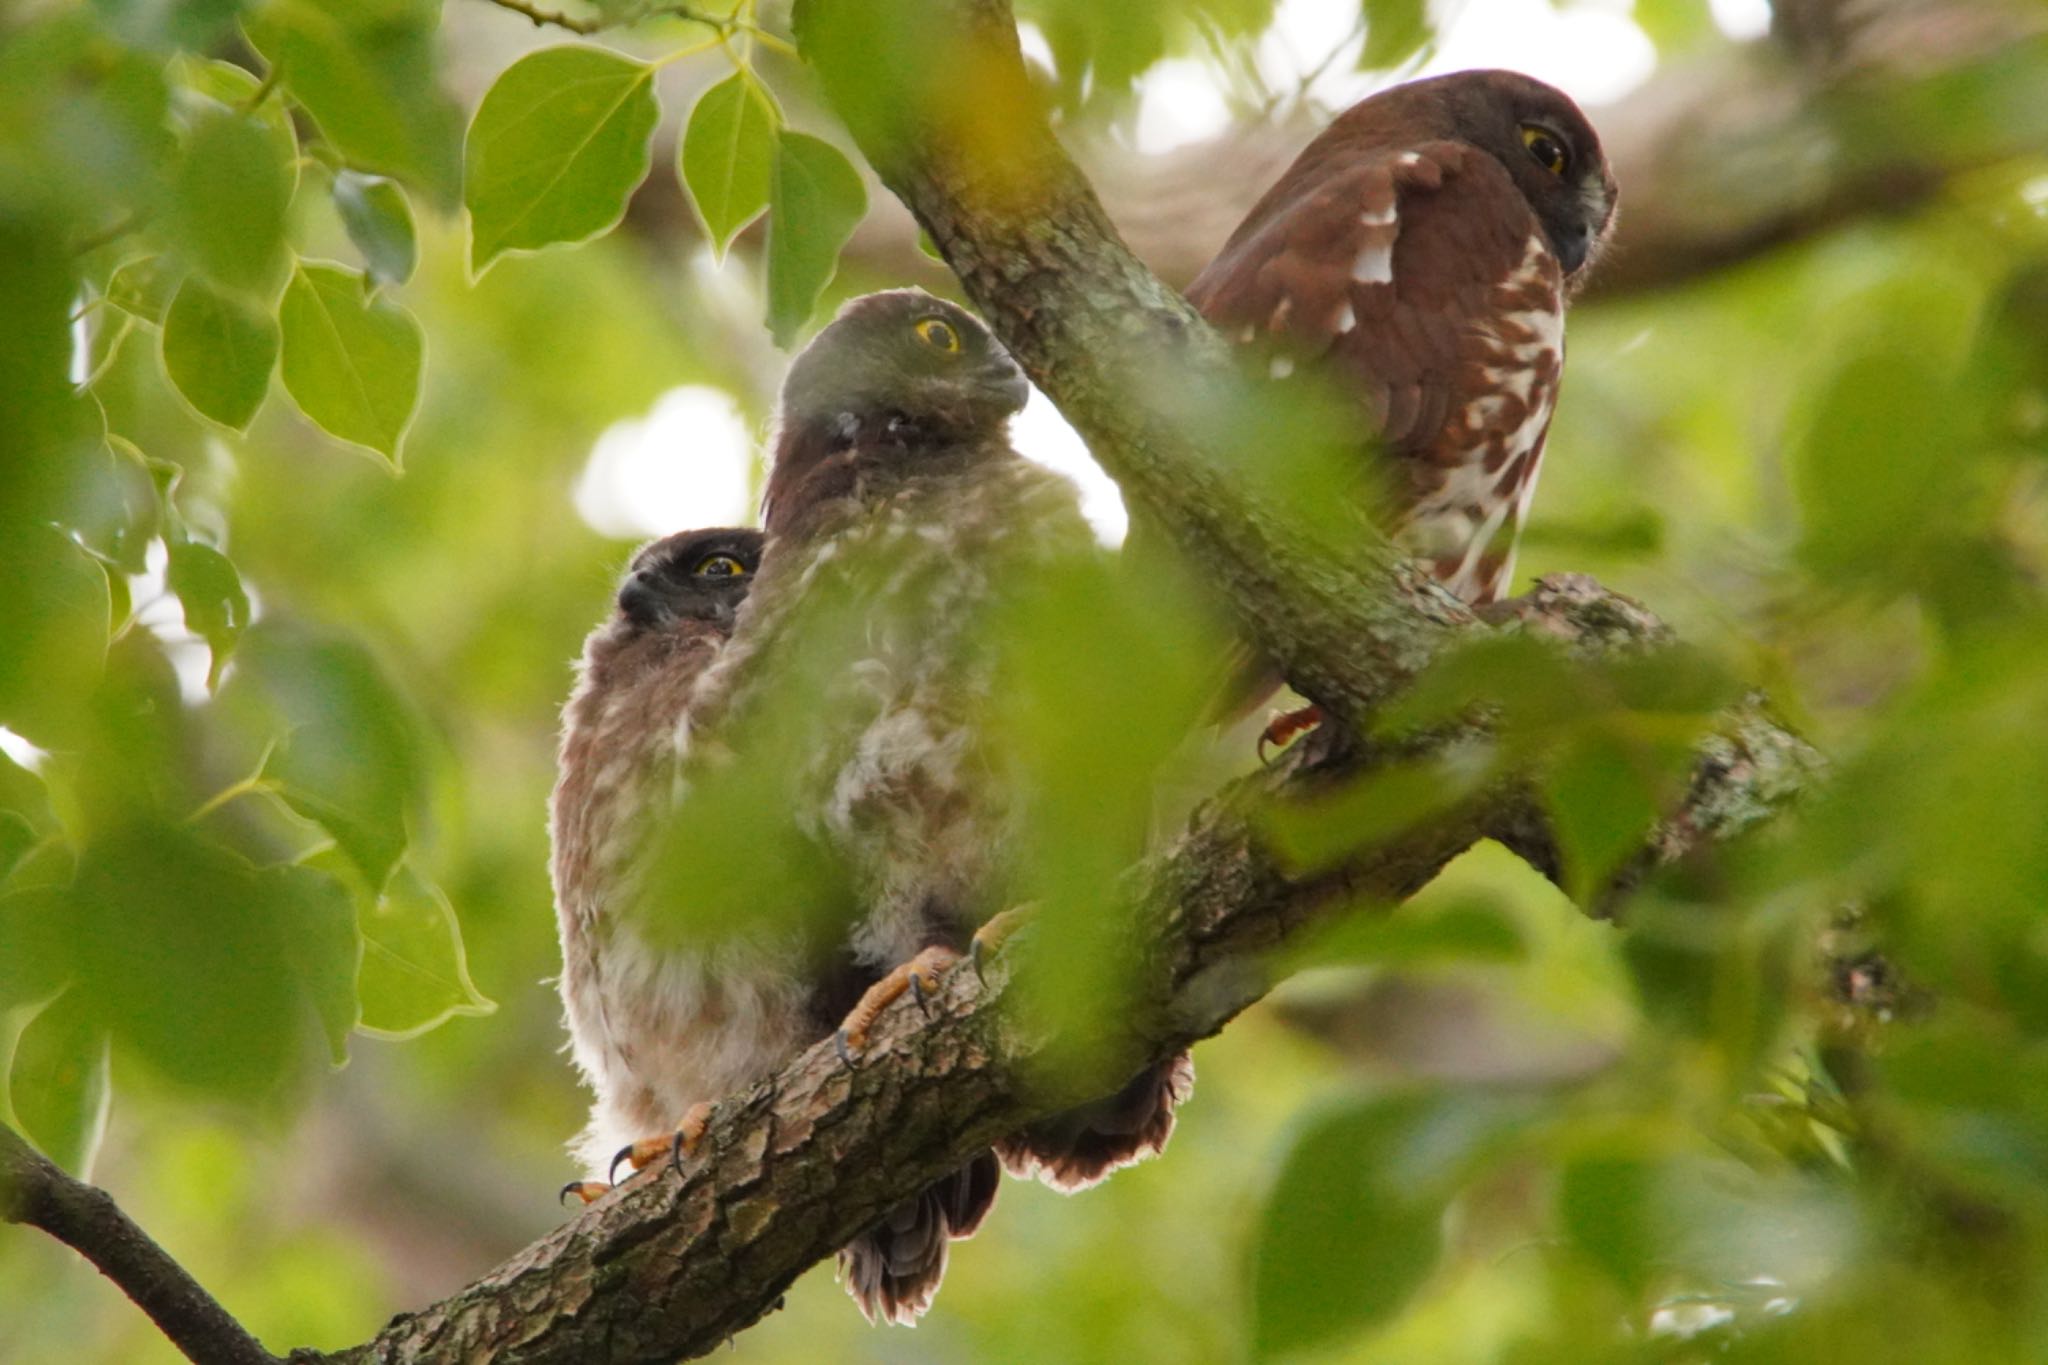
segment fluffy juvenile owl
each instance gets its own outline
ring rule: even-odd
[[[577,685],[565,709],[556,786],[551,800],[552,872],[564,966],[560,982],[575,1061],[595,1095],[591,1123],[577,1150],[594,1173],[618,1149],[620,1134],[639,1136],[680,1122],[649,1080],[667,1060],[647,1050],[662,1022],[645,1014],[645,999],[620,990],[612,938],[620,923],[616,897],[645,841],[645,812],[662,808],[668,796],[675,726],[683,719],[694,684],[729,636],[762,557],[761,531],[721,528],[679,533],[651,543],[637,553],[617,593],[614,613],[586,639]]]
[[[1562,92],[1518,73],[1488,69],[1414,81],[1371,96],[1336,119],[1271,187],[1188,291],[1190,299],[1221,332],[1258,352],[1277,381],[1317,372],[1357,397],[1372,462],[1371,489],[1396,540],[1456,595],[1473,605],[1495,601],[1511,581],[1516,542],[1532,498],[1563,366],[1565,308],[1609,234],[1617,195],[1596,132]]]
[[[795,361],[782,391],[764,509],[767,548],[731,637],[706,665],[683,664],[641,751],[582,762],[641,792],[642,808],[583,842],[618,854],[585,883],[595,916],[573,940],[565,905],[565,987],[579,1052],[601,1097],[582,1151],[596,1163],[620,1144],[638,1161],[702,1133],[704,1106],[771,1074],[807,1045],[835,1034],[851,1061],[878,1013],[907,989],[925,989],[1011,901],[1015,821],[990,716],[1000,654],[987,628],[992,611],[1062,557],[1095,553],[1070,485],[1013,452],[1005,428],[1029,391],[1017,366],[971,315],[917,290],[855,299]],[[927,1307],[943,1273],[949,1241],[972,1233],[993,1202],[1000,1172],[997,1152],[986,1152],[885,1216],[841,1253],[843,1280],[869,1318],[908,1323]],[[656,922],[674,898],[650,894],[650,866],[698,867],[690,841],[707,841],[735,781],[747,781],[763,819],[746,836],[784,850],[764,828],[782,820],[832,869],[829,895],[814,878],[784,891],[669,883],[725,912],[723,931],[664,932]],[[1077,1184],[1163,1145],[1189,1074],[1184,1060],[1134,1079],[1118,1097],[1038,1125],[1001,1147],[1012,1169]],[[578,714],[608,714],[589,682],[572,705],[572,741]],[[794,908],[756,902],[781,893],[817,902]],[[585,1008],[569,975],[595,982]]]

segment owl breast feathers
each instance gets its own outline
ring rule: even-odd
[[[1256,206],[1189,290],[1189,298],[1226,336],[1255,350],[1277,381],[1317,375],[1354,395],[1370,451],[1368,482],[1392,534],[1456,595],[1475,604],[1495,600],[1511,581],[1515,543],[1530,505],[1563,367],[1563,310],[1610,230],[1616,193],[1595,131],[1563,93],[1517,73],[1480,70],[1413,82],[1361,101],[1318,136]]]

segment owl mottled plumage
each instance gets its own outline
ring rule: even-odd
[[[1060,561],[1096,553],[1070,484],[1015,453],[1006,426],[1029,392],[1016,364],[968,313],[917,290],[857,298],[798,356],[784,385],[764,506],[766,551],[728,642],[700,641],[676,683],[683,700],[652,713],[648,730],[668,729],[621,765],[646,800],[633,827],[613,831],[620,859],[599,870],[595,930],[565,941],[571,1019],[594,1018],[602,1040],[576,1040],[601,1097],[584,1153],[601,1161],[609,1145],[684,1126],[694,1106],[744,1088],[838,1027],[850,1051],[907,961],[954,955],[1012,899],[1015,823],[990,707],[1000,680],[990,618]],[[832,866],[839,893],[795,916],[768,906],[731,905],[726,938],[676,943],[645,931],[653,909],[642,904],[649,838],[700,838],[699,802],[732,775],[772,778],[788,809],[770,813]],[[948,1241],[971,1234],[994,1200],[1000,1168],[989,1151],[888,1214],[841,1253],[844,1282],[869,1317],[908,1323],[926,1308],[944,1270]],[[1001,1146],[1003,1162],[1059,1185],[1081,1184],[1164,1144],[1189,1076],[1185,1059],[1135,1080],[1111,1101],[1045,1122]],[[595,662],[571,710],[570,758],[579,711],[604,714]],[[577,948],[590,959],[580,974],[603,983],[579,1016]],[[646,1103],[606,1104],[607,1080]],[[787,770],[759,770],[778,742]],[[582,766],[611,772],[611,762],[586,756]]]
[[[595,1094],[591,1121],[577,1151],[595,1173],[624,1141],[676,1126],[689,1102],[706,1097],[676,1090],[674,1051],[694,1052],[687,1042],[665,1038],[668,1018],[635,983],[644,980],[645,963],[618,906],[652,837],[648,812],[664,810],[672,778],[675,731],[686,715],[694,685],[727,639],[761,560],[762,532],[722,528],[676,533],[638,551],[616,596],[615,612],[586,641],[576,687],[565,709],[558,780],[551,802],[552,870],[565,969],[560,982],[576,1062]]]

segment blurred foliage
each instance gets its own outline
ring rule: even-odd
[[[476,0],[37,0],[0,23],[0,1105],[0,1115],[73,1170],[90,1171],[271,1346],[347,1344],[481,1272],[547,1227],[582,1104],[560,1050],[542,815],[567,668],[624,555],[565,510],[594,437],[679,383],[723,385],[756,420],[773,388],[760,322],[788,342],[829,296],[886,282],[833,277],[868,195],[826,127],[791,127],[814,103],[751,3],[721,29],[674,19],[562,42]],[[1588,896],[1666,807],[1719,705],[1757,684],[1836,758],[1835,778],[1795,822],[1650,885],[1619,928],[1589,921],[1528,867],[1484,844],[1402,907],[1361,906],[1275,964],[1299,975],[1199,1054],[1202,1080],[1168,1155],[1074,1201],[1013,1184],[917,1334],[867,1332],[821,1270],[736,1348],[752,1360],[2013,1361],[2048,1357],[2048,838],[2048,147],[1982,160],[2039,119],[2048,58],[2025,43],[1929,85],[1909,116],[1866,91],[1831,106],[1840,157],[1901,138],[1972,166],[1914,217],[1854,222],[1661,295],[1584,303],[1524,571],[1586,570],[1656,606],[1696,648],[1593,668],[1519,641],[1461,651],[1382,721],[1383,743],[1484,713],[1492,731],[1271,816],[1275,847],[1304,869],[1406,828],[1508,774],[1530,774],[1558,829],[1564,884]],[[1186,735],[1213,679],[1199,618],[1085,559],[1018,596],[995,626],[1013,681],[1001,719],[1034,835],[1025,878],[1048,1010],[1115,1010],[1117,873],[1248,748]],[[1207,53],[1225,82],[1273,5],[1028,2],[1062,115],[1116,121],[1161,58]],[[41,1236],[0,1228],[0,1360],[166,1361],[171,1350],[113,1289]],[[774,861],[773,791],[734,789],[704,841],[725,912],[764,863],[804,876],[800,831]],[[644,178],[679,177],[725,261],[679,260],[614,229]],[[1455,20],[1455,7],[1373,0],[1354,34],[1364,67],[1402,69]],[[1723,44],[1702,4],[1644,0],[1634,15],[1667,58]],[[445,72],[473,51],[496,78],[456,99]],[[1319,473],[1293,465],[1273,493],[1314,508]],[[671,63],[705,77],[688,108],[658,77]],[[675,168],[651,169],[663,119],[681,126]]]

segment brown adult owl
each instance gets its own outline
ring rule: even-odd
[[[1516,542],[1533,495],[1564,360],[1564,308],[1608,236],[1617,195],[1597,135],[1576,105],[1560,91],[1518,73],[1488,69],[1411,82],[1372,96],[1338,117],[1271,187],[1188,291],[1190,299],[1224,335],[1259,350],[1273,378],[1283,381],[1315,371],[1355,394],[1371,443],[1373,494],[1397,543],[1429,564],[1446,588],[1472,605],[1494,601],[1511,581]]]
[[[836,1034],[843,1054],[855,1060],[878,1013],[908,990],[925,990],[1013,902],[1017,818],[991,702],[1001,682],[991,616],[1065,558],[1097,554],[1069,484],[1013,452],[1005,428],[1029,392],[1021,371],[979,323],[959,308],[912,289],[852,301],[795,361],[782,391],[764,509],[766,553],[731,636],[706,667],[679,664],[681,702],[652,712],[643,747],[617,757],[592,749],[581,761],[647,802],[583,841],[618,853],[595,877],[596,926],[572,941],[565,909],[565,988],[578,1049],[600,1096],[584,1155],[599,1160],[614,1142],[637,1164],[667,1150],[671,1129],[687,1151],[702,1132],[705,1105],[769,1075],[808,1044]],[[908,1323],[927,1307],[946,1266],[948,1241],[971,1234],[994,1201],[1000,1164],[1071,1188],[1164,1145],[1191,1074],[1184,1058],[1135,1078],[1118,1096],[1033,1126],[887,1214],[841,1253],[844,1282],[868,1317]],[[831,872],[749,896],[800,895],[812,905],[732,904],[729,888],[696,888],[729,912],[723,933],[679,940],[655,932],[649,863],[688,866],[736,778],[752,779],[763,822],[783,821]],[[572,702],[571,756],[578,710],[609,715],[597,682]],[[792,841],[753,827],[749,837],[788,850]],[[582,1013],[575,976],[595,982]]]

